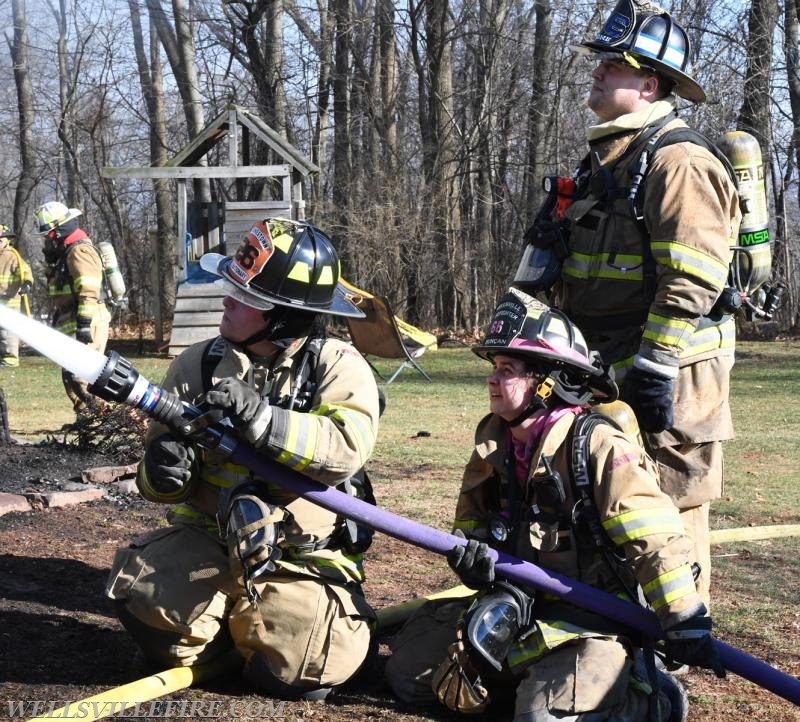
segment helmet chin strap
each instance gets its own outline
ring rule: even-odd
[[[507,423],[510,428],[517,426],[541,409],[550,408],[553,404],[553,397],[571,406],[583,406],[590,402],[594,395],[591,389],[584,384],[569,382],[567,373],[562,369],[556,369],[542,379],[537,388],[534,396],[521,413]]]
[[[539,410],[548,408],[548,400],[552,395],[556,382],[555,376],[558,372],[552,372],[551,374],[543,378],[537,387],[534,396],[524,409],[515,417],[506,423],[510,429],[519,425]]]
[[[275,306],[274,308],[263,313],[263,317],[266,322],[266,326],[241,341],[232,342],[246,349],[251,346],[262,341],[269,341],[279,348],[284,349],[297,339],[309,334],[316,318],[317,314],[310,313],[287,307]]]

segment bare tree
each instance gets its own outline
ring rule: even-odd
[[[193,26],[183,0],[172,0],[174,27],[170,23],[160,0],[146,0],[147,8],[158,35],[159,40],[165,51],[178,88],[187,124],[188,139],[194,138],[202,131],[204,124],[203,100],[200,94],[194,43]],[[209,202],[211,198],[210,185],[206,178],[194,182],[196,201]]]
[[[164,109],[163,80],[158,38],[154,26],[150,22],[149,57],[146,53],[139,6],[136,0],[128,0],[132,26],[134,47],[140,83],[149,121],[149,143],[151,165],[162,166],[168,159],[166,139],[166,125]],[[171,315],[175,304],[176,272],[178,261],[174,240],[175,233],[174,206],[168,180],[154,179],[157,229],[156,233],[153,290],[159,297],[158,308],[160,312],[157,320],[163,322],[164,315]],[[162,323],[157,323],[155,330],[155,341],[159,347],[164,341],[164,329]]]
[[[19,246],[25,256],[29,256],[27,236],[23,229],[28,226],[27,220],[30,216],[30,200],[35,184],[33,121],[34,117],[33,94],[29,72],[27,25],[24,0],[12,0],[12,8],[14,24],[13,40],[9,42],[14,69],[19,122],[19,138],[20,170],[17,180],[14,202],[13,217],[14,230],[20,238]]]

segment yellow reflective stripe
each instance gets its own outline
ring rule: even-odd
[[[722,262],[705,252],[674,240],[672,241],[651,241],[651,250],[657,263],[680,273],[693,276],[720,290],[724,287],[728,276],[729,267],[727,262]]]
[[[731,317],[725,322],[704,328],[695,332],[689,339],[685,347],[679,357],[685,359],[719,349],[733,349],[735,345],[736,327],[735,320]]]
[[[48,284],[48,293],[50,296],[55,298],[60,297],[72,297],[72,291],[68,284],[62,287],[58,287],[53,284]]]
[[[313,418],[311,413],[307,414],[290,412],[287,416],[285,448],[276,458],[281,463],[297,471],[301,471],[307,468],[313,460],[313,456],[317,445],[319,430],[317,420]]]
[[[651,312],[648,316],[643,335],[643,339],[656,343],[683,348],[694,328],[693,324],[685,320],[663,316]]]
[[[615,544],[620,544],[656,534],[682,534],[684,530],[677,508],[663,507],[629,511],[613,517],[602,522],[603,528]]]
[[[541,657],[545,652],[571,640],[588,634],[591,630],[565,621],[540,621],[536,623],[537,631],[525,639],[512,645],[506,658],[510,667],[515,667]]]
[[[285,557],[277,561],[277,566],[284,570],[300,574],[310,571],[320,573],[325,576],[360,582],[364,582],[365,576],[361,562],[343,556],[335,560],[329,559],[323,559],[311,556],[305,556],[291,561]],[[327,570],[328,574],[323,573],[323,569]]]
[[[99,291],[102,285],[102,279],[96,276],[78,276],[72,280],[76,292],[83,290],[92,290]]]
[[[74,320],[70,320],[65,322],[61,323],[57,326],[57,330],[67,335],[74,334],[77,328],[77,324]]]
[[[329,286],[335,284],[337,275],[334,271],[334,267],[326,265],[320,269],[319,276],[317,280],[317,285],[324,285]]]
[[[479,529],[485,529],[486,527],[485,523],[480,521],[468,520],[462,520],[456,519],[453,525],[453,529],[459,529],[463,531],[473,531]]]
[[[310,413],[325,416],[335,421],[337,425],[348,430],[350,438],[356,444],[361,465],[365,464],[375,443],[375,435],[374,428],[367,415],[346,406],[330,404],[318,407]]]
[[[310,557],[307,561],[310,561],[320,569],[334,569],[352,578],[358,578],[363,576],[362,555],[358,555],[353,557],[343,555],[335,559]]]
[[[96,302],[92,301],[87,303],[85,302],[79,304],[76,312],[78,316],[93,318],[99,309],[99,307]]]
[[[696,593],[696,588],[690,565],[686,563],[677,568],[659,575],[643,586],[643,590],[653,609],[657,610],[690,594]]]
[[[308,264],[303,262],[296,262],[290,270],[287,276],[288,279],[295,280],[301,283],[309,284],[310,280],[310,270]]]
[[[288,233],[282,233],[272,237],[272,241],[276,248],[280,249],[285,253],[287,253],[291,247],[294,238],[292,234]]]
[[[201,519],[207,532],[215,536],[219,537],[219,528],[215,519],[209,515],[198,510],[186,504],[179,504],[170,508],[167,516],[170,521],[177,518],[194,521]]]
[[[214,486],[221,488],[230,488],[234,486],[244,479],[249,477],[249,474],[244,467],[226,464],[217,466],[206,463],[202,465],[201,477],[202,481]]]
[[[562,270],[564,275],[580,278],[599,278],[641,282],[643,277],[642,256],[633,254],[614,254],[614,266],[609,265],[610,253],[586,254],[572,251],[565,261]]]

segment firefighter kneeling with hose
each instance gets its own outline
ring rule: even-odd
[[[136,483],[145,499],[174,505],[167,514],[170,525],[152,532],[116,554],[106,593],[116,601],[120,620],[149,658],[162,666],[203,664],[235,648],[242,655],[244,677],[266,695],[286,699],[319,699],[357,673],[370,648],[374,612],[364,599],[362,558],[369,539],[349,521],[232,462],[220,449],[205,449],[171,433],[167,427],[152,421]],[[380,397],[369,365],[350,344],[326,337],[320,320],[329,315],[361,316],[339,285],[339,259],[329,238],[313,225],[275,218],[256,223],[233,258],[208,253],[200,260],[203,268],[218,275],[226,293],[218,338],[191,346],[172,363],[162,387],[206,411],[210,419],[227,418],[237,436],[270,458],[323,483],[356,493],[377,436]]]
[[[490,412],[477,427],[475,449],[464,473],[453,528],[470,539],[466,546],[454,546],[447,559],[464,584],[480,591],[473,602],[431,602],[422,607],[393,638],[386,676],[395,694],[408,703],[440,702],[462,713],[482,712],[491,700],[515,696],[514,722],[613,720],[621,722],[680,721],[686,716],[685,695],[677,679],[663,671],[672,663],[707,667],[724,677],[725,671],[711,637],[712,621],[695,587],[691,541],[685,534],[677,508],[659,488],[656,468],[637,439],[635,428],[623,432],[612,418],[591,408],[616,409],[616,418],[634,418],[627,405],[615,401],[618,393],[610,368],[588,350],[582,335],[562,312],[552,309],[514,288],[498,304],[484,341],[472,350],[494,366],[487,380]],[[652,608],[665,631],[666,641],[657,649],[636,631],[553,596],[495,579],[490,547]]]

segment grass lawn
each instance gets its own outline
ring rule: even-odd
[[[376,452],[368,465],[380,506],[440,529],[449,529],[462,469],[471,451],[474,426],[487,410],[485,379],[489,366],[462,345],[426,353],[419,361],[434,381],[429,382],[413,369],[405,369],[390,386],[382,385],[387,401]],[[712,504],[711,529],[772,525],[800,524],[800,469],[796,459],[800,430],[800,341],[740,342],[732,380],[731,400],[737,437],[726,444],[726,478],[724,496]],[[713,549],[712,589],[716,630],[720,638],[789,673],[800,673],[796,649],[800,648],[800,543],[796,536],[776,539],[718,544]],[[74,417],[61,383],[60,369],[44,358],[29,355],[17,369],[0,368],[0,387],[5,393],[11,434],[35,442],[52,436]],[[373,564],[371,582],[378,593],[382,584],[398,583],[396,568],[407,569],[418,584],[408,594],[423,595],[455,581],[441,558],[433,566],[430,557],[410,552],[385,566]],[[797,719],[767,711],[764,718],[756,714],[739,686],[720,692],[713,680],[690,691],[697,720],[714,720],[719,707],[741,711],[740,719]],[[131,354],[119,349],[140,373],[156,384],[160,382],[169,362],[166,358]],[[397,366],[396,362],[376,361],[376,367],[388,377]]]

